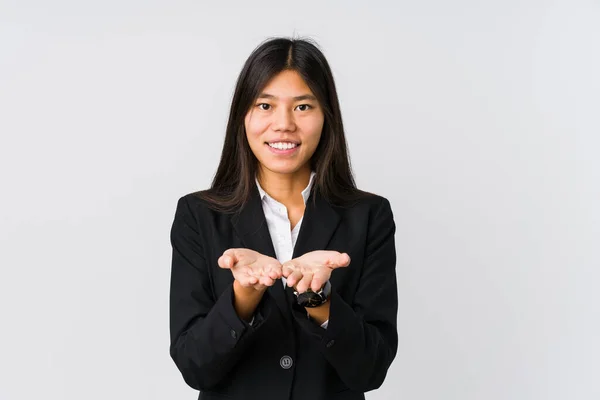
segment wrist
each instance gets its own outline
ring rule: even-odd
[[[233,305],[239,317],[247,322],[250,320],[262,298],[264,291],[257,290],[253,287],[243,287],[240,282],[234,279],[233,286]]]
[[[328,301],[316,307],[305,307],[308,317],[316,322],[320,325],[329,320],[330,312],[330,302]]]
[[[266,287],[256,287],[260,285],[245,286],[241,284],[238,280],[234,280],[233,284],[233,288],[234,292],[244,296],[245,297],[261,297],[267,289]]]

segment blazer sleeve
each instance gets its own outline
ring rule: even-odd
[[[238,317],[233,304],[233,284],[229,285],[225,291],[215,299],[211,288],[210,277],[203,249],[203,234],[187,200],[184,195],[178,202],[170,234],[172,249],[169,314],[170,326],[170,355],[188,385],[196,390],[207,390],[219,384],[240,358],[249,344],[254,333],[259,329],[269,313],[263,297],[255,315],[255,320],[252,326]]]
[[[330,298],[330,312],[327,330],[325,330],[306,317],[306,311],[298,305],[293,305],[293,314],[298,323],[314,338],[325,357],[337,372],[340,378],[350,389],[361,392],[366,392],[380,387],[396,354],[398,345],[397,322],[398,303],[396,274],[395,225],[390,204],[387,199],[383,198],[368,227],[366,252],[362,273],[353,304],[349,305],[337,292],[333,286]]]

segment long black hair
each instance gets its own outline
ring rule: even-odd
[[[341,206],[347,206],[359,199],[370,194],[357,188],[352,174],[338,98],[333,76],[328,63],[323,53],[311,40],[305,39],[274,38],[261,43],[247,59],[238,77],[231,105],[224,143],[219,165],[210,189],[198,192],[197,195],[208,203],[211,208],[223,212],[238,212],[249,199],[255,184],[255,176],[258,166],[258,161],[251,149],[247,140],[244,121],[246,115],[267,83],[276,75],[285,70],[293,70],[299,74],[316,97],[324,113],[324,122],[319,144],[310,160],[311,170],[316,172],[313,188],[331,204]]]

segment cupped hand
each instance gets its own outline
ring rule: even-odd
[[[262,254],[253,250],[244,248],[232,248],[225,251],[222,256],[218,259],[218,266],[224,269],[230,269],[235,280],[243,287],[251,287],[257,290],[266,290],[267,286],[272,286],[276,281],[282,277],[282,267],[280,263],[277,259]]]
[[[305,254],[301,256],[283,263],[282,268],[282,273],[286,280],[288,286],[295,287],[297,292],[302,293],[310,289],[315,292],[319,290],[330,278],[332,271],[337,268],[346,267],[350,264],[350,258],[348,254],[329,250],[317,250]]]

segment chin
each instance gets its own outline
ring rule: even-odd
[[[266,164],[262,164],[264,168],[274,173],[283,174],[290,174],[295,172],[301,169],[301,166],[297,165],[292,165],[286,166],[280,165]]]

